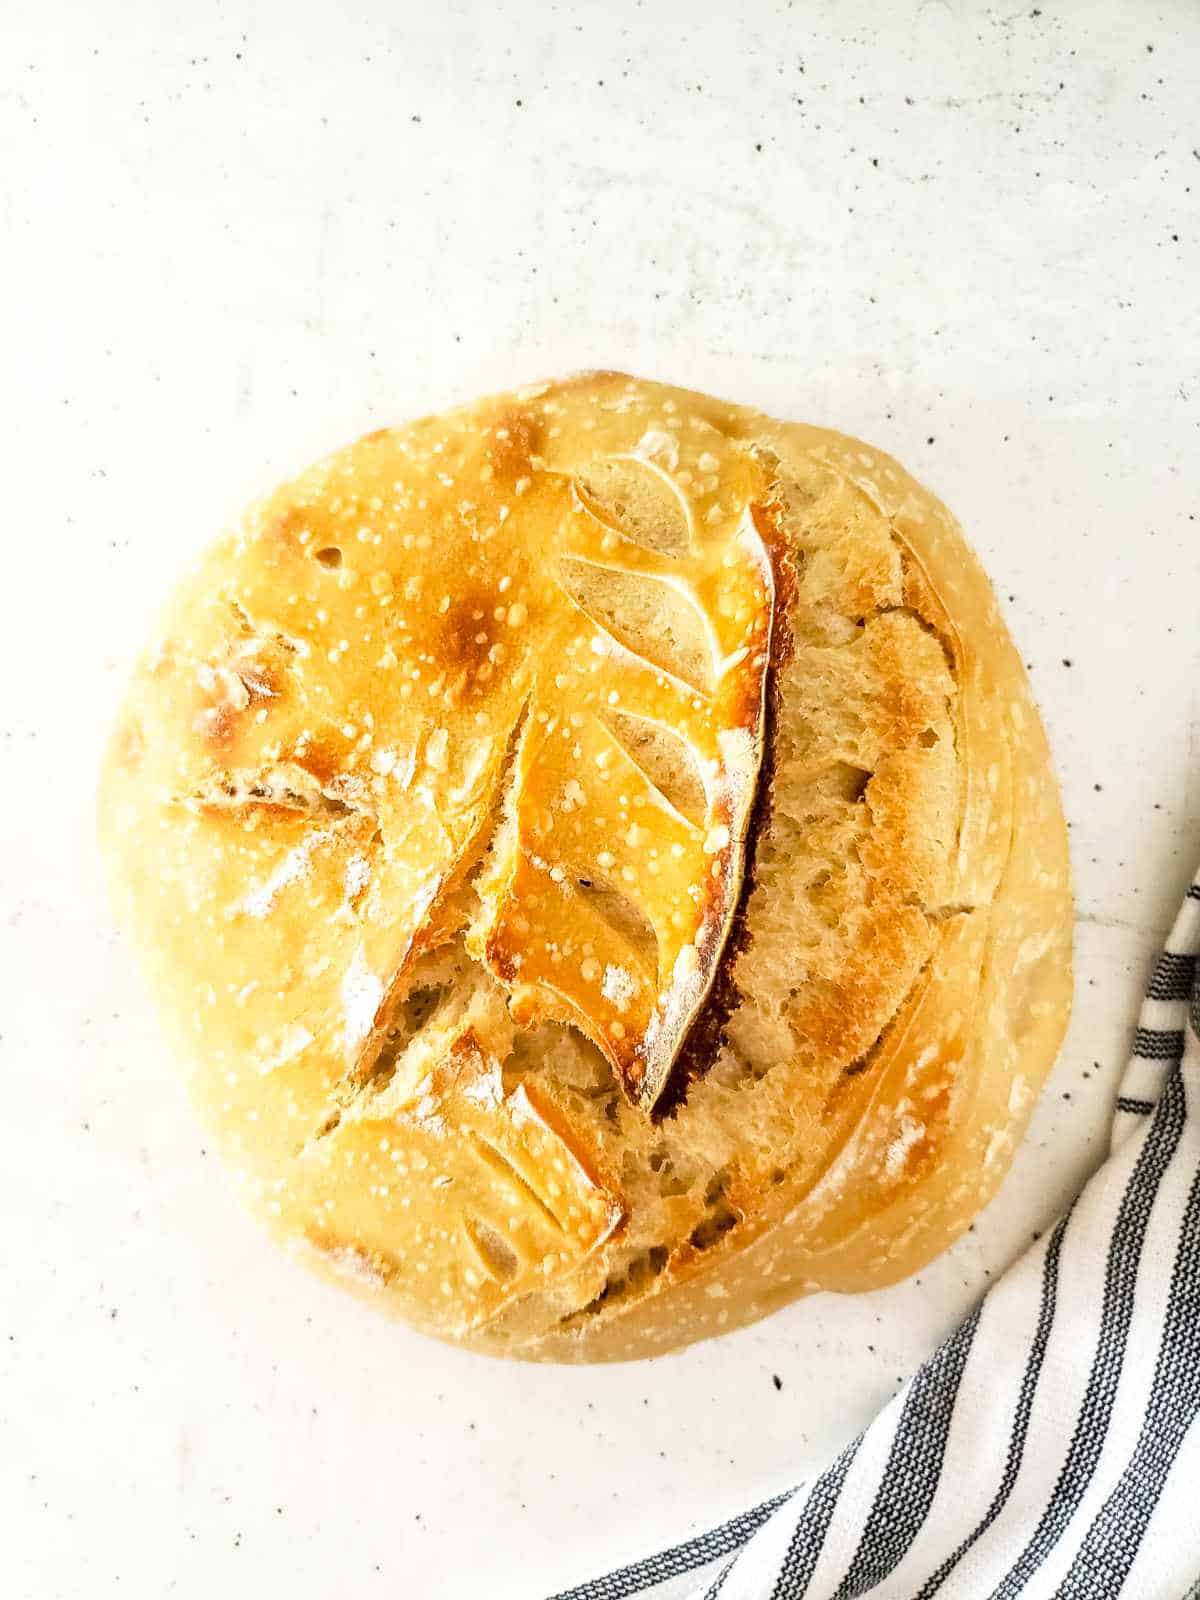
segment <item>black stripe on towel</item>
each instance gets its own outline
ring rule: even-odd
[[[1116,1109],[1121,1112],[1139,1115],[1147,1115],[1152,1114],[1155,1108],[1155,1102],[1148,1100],[1126,1096],[1118,1096],[1116,1103]]]
[[[694,1570],[723,1556],[737,1553],[754,1532],[796,1491],[789,1490],[730,1519],[726,1522],[670,1549],[551,1596],[549,1600],[624,1600],[669,1579]]]
[[[992,1524],[1007,1503],[1021,1468],[1032,1408],[1057,1307],[1059,1265],[1063,1237],[1070,1215],[1069,1211],[1057,1223],[1050,1237],[1045,1255],[1038,1320],[1022,1380],[1002,1478],[987,1512],[974,1530],[943,1563],[920,1590],[914,1600],[930,1600],[962,1558]]]
[[[1186,1001],[1190,996],[1196,977],[1196,955],[1165,952],[1159,956],[1147,989],[1149,999],[1174,1002]]]
[[[802,1600],[822,1549],[846,1477],[862,1442],[861,1434],[815,1482],[801,1510],[781,1566],[771,1592],[770,1600]]]
[[[721,1570],[714,1581],[706,1591],[703,1600],[717,1600],[728,1578],[732,1572],[738,1558],[734,1555]]]
[[[1116,1600],[1130,1571],[1187,1431],[1200,1413],[1200,1362],[1196,1360],[1195,1333],[1200,1324],[1200,1175],[1198,1171],[1191,1186],[1175,1259],[1160,1348],[1144,1423],[1134,1451],[1115,1487],[1090,1528],[1059,1593],[1059,1600]]]
[[[1170,1061],[1179,1057],[1183,1052],[1183,1030],[1159,1030],[1140,1027],[1136,1030],[1132,1054],[1137,1058],[1161,1061]]]
[[[925,1521],[941,1478],[947,1441],[963,1374],[981,1316],[978,1308],[918,1373],[909,1390],[879,1487],[851,1564],[835,1593],[834,1600],[851,1600],[867,1593],[898,1567]]]
[[[1133,1310],[1139,1262],[1152,1206],[1164,1174],[1179,1144],[1187,1111],[1181,1077],[1178,1071],[1172,1073],[1120,1204],[1109,1245],[1098,1339],[1092,1366],[1066,1459],[1048,1503],[1027,1546],[993,1593],[992,1600],[1013,1600],[1056,1545],[1068,1527],[1092,1479],[1107,1436]]]

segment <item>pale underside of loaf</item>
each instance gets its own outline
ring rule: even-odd
[[[1064,829],[1037,713],[986,581],[948,513],[885,456],[852,440],[613,374],[486,401],[452,417],[445,438],[483,441],[489,453],[467,498],[459,472],[438,470],[439,420],[377,435],[279,491],[188,580],[136,682],[106,770],[102,822],[117,893],[193,1073],[194,1090],[254,1206],[295,1252],[433,1333],[493,1352],[554,1359],[610,1359],[655,1352],[733,1326],[811,1289],[870,1287],[910,1272],[962,1229],[999,1183],[1065,1026],[1069,995],[1069,886]],[[572,912],[599,930],[564,1010],[541,1002],[495,933],[521,842],[521,758],[531,715],[511,619],[529,608],[489,579],[472,587],[414,545],[441,514],[476,531],[495,505],[520,518],[558,415],[577,422],[585,405],[634,412],[643,451],[576,450],[576,499],[644,555],[622,564],[565,553],[556,580],[607,640],[704,703],[687,737],[666,699],[649,715],[617,650],[604,669],[604,736],[657,807],[637,812],[628,854],[599,828],[568,861]],[[637,974],[664,974],[669,918],[623,862],[670,838],[689,872],[723,849],[707,926],[723,929],[719,960],[661,1106],[639,1102],[638,1063],[621,1048]],[[753,501],[771,558],[772,642],[719,706],[708,617],[694,596],[744,593],[751,630],[757,570],[739,547],[725,550],[726,589],[671,581],[696,532],[681,524],[672,439],[691,468]],[[517,685],[447,712],[442,685],[409,720],[417,780],[384,734],[408,618],[460,616],[453,644]],[[760,736],[754,801],[717,816],[700,748],[733,750],[720,728]],[[436,832],[455,836],[416,942],[391,950],[388,883],[405,893]],[[583,807],[591,793],[582,767],[556,770],[545,804]],[[477,729],[485,728],[496,782],[453,768]],[[483,796],[464,823],[441,800],[475,781]],[[444,665],[411,647],[433,684]],[[502,927],[519,944],[519,910]]]

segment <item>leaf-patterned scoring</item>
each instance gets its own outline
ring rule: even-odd
[[[517,1021],[551,1017],[580,1027],[611,1059],[630,1098],[649,1110],[662,1096],[683,1040],[709,992],[740,894],[747,832],[760,767],[773,594],[772,569],[751,515],[753,496],[764,488],[757,463],[710,429],[680,435],[644,428],[631,450],[608,456],[631,477],[651,475],[676,504],[686,536],[651,547],[572,474],[572,503],[558,522],[557,556],[551,567],[558,611],[545,624],[508,800],[509,822],[482,886],[485,909],[470,946],[509,987]],[[683,815],[619,731],[633,721],[690,751],[704,788],[704,816]]]
[[[308,1144],[299,1165],[304,1181],[326,1195],[328,1167],[354,1166],[362,1181],[332,1190],[334,1198],[315,1208],[321,1223],[309,1229],[308,1240],[339,1269],[376,1285],[401,1277],[412,1292],[427,1293],[443,1318],[452,1308],[462,1332],[484,1323],[555,1274],[576,1269],[621,1225],[624,1214],[618,1195],[581,1142],[544,1101],[524,1083],[506,1092],[499,1062],[469,1025],[456,1027],[441,1042],[438,1064],[415,1082],[359,1099],[329,1134]]]

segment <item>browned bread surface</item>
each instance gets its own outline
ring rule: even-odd
[[[810,1289],[875,1287],[913,1271],[956,1236],[997,1188],[1061,1038],[1070,1005],[1070,891],[1065,831],[1040,720],[987,581],[948,512],[884,454],[849,438],[618,374],[595,373],[532,388],[364,438],[283,486],[210,551],[181,587],[138,671],[112,740],[101,787],[101,833],[121,918],[137,944],[198,1100],[250,1202],[289,1248],[432,1333],[496,1353],[574,1361],[648,1355],[747,1321]]]

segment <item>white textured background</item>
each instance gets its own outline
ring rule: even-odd
[[[0,449],[4,465],[0,726],[3,863],[0,1202],[0,1588],[14,1599],[281,1594],[540,1600],[552,1588],[722,1516],[794,1478],[855,1430],[1095,1162],[1147,959],[1200,852],[1200,13],[1195,2],[871,3],[382,3],[7,0],[0,14]],[[1048,719],[1072,825],[1079,901],[1077,1014],[1068,1045],[1008,1186],[971,1235],[918,1282],[862,1300],[817,1299],[675,1359],[597,1371],[510,1367],[436,1348],[300,1274],[245,1224],[194,1126],[101,898],[90,824],[95,761],[125,670],[165,588],[192,550],[257,490],[359,431],[543,374],[613,364],[860,433],[895,452],[955,507],[994,577]]]

